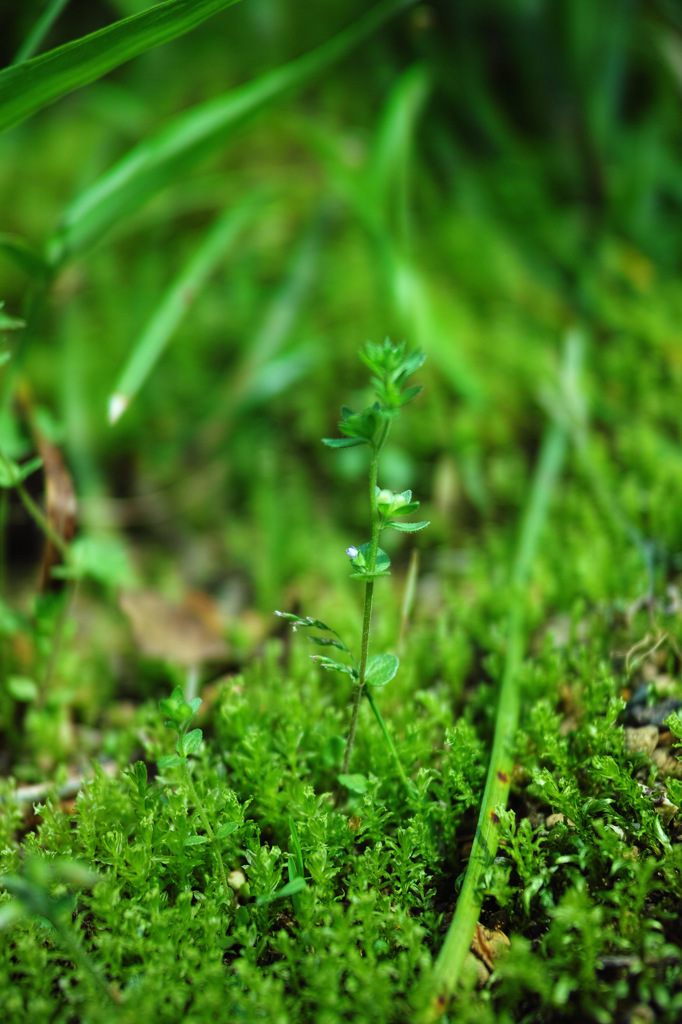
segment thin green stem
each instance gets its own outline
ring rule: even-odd
[[[51,645],[44,677],[36,703],[37,708],[43,708],[48,696],[53,675],[61,649],[64,638],[64,634],[70,608],[76,592],[76,583],[68,581],[59,614],[51,641]]]
[[[187,759],[183,764],[186,784],[195,807],[200,817],[203,826],[212,848],[213,854],[224,891],[226,901],[231,905],[233,901],[232,891],[228,884],[227,876],[218,841],[213,830],[193,780]]]
[[[364,686],[370,639],[374,584],[374,580],[368,580],[365,586],[365,595],[361,647],[361,654],[358,678],[353,697],[351,720],[343,765],[343,773],[347,773],[356,732],[358,715]],[[380,516],[378,511],[376,494],[379,460],[390,429],[390,419],[384,419],[378,442],[373,445],[370,467],[369,484],[371,519],[371,537],[368,564],[368,572],[375,572],[380,528]]]
[[[361,659],[357,681],[353,696],[353,703],[350,724],[343,765],[343,774],[348,772],[350,757],[355,737],[361,697],[363,691],[369,644],[374,585],[373,581],[368,581],[365,588],[365,597],[362,634]]]
[[[13,484],[26,510],[43,532],[55,546],[66,563],[69,559],[69,549],[68,545],[50,523],[47,517],[33,500],[24,486],[22,481],[17,481]],[[4,464],[7,470],[11,474],[11,464],[6,455],[0,449],[0,459]]]
[[[366,692],[368,700],[383,734],[396,765],[398,773],[408,793],[413,794],[415,789],[407,776],[382,716],[375,702],[372,694],[371,687],[367,687]]]

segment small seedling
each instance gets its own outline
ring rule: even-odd
[[[309,635],[309,639],[317,645],[336,648],[349,657],[350,665],[322,655],[311,656],[324,668],[351,676],[355,680],[350,724],[343,765],[342,783],[347,776],[354,741],[361,698],[366,694],[390,750],[396,761],[400,777],[409,789],[409,784],[391,739],[373,697],[373,689],[387,685],[395,676],[399,666],[399,658],[392,654],[369,654],[375,579],[390,575],[390,558],[379,546],[380,533],[387,528],[405,532],[416,532],[427,526],[428,522],[405,522],[402,518],[416,511],[419,506],[409,490],[398,493],[378,486],[379,463],[393,420],[404,406],[420,392],[421,386],[403,387],[405,380],[423,364],[426,356],[418,351],[406,356],[404,343],[395,346],[387,339],[382,345],[367,343],[360,356],[372,373],[371,381],[377,400],[362,412],[356,413],[344,406],[339,427],[343,437],[321,439],[330,448],[344,448],[366,445],[370,448],[369,488],[371,539],[359,546],[351,545],[345,550],[353,569],[351,578],[365,582],[364,608],[359,662],[337,632],[320,620],[281,612],[275,613],[292,622],[293,628],[309,628],[330,636]]]
[[[202,729],[197,728],[189,729],[192,720],[202,702],[198,697],[189,701],[185,700],[182,689],[177,686],[169,698],[164,698],[159,701],[159,709],[166,717],[165,725],[177,732],[176,753],[161,757],[158,761],[158,766],[161,771],[177,767],[181,769],[183,781],[191,800],[195,807],[204,829],[205,835],[196,834],[188,837],[185,841],[185,846],[199,846],[207,843],[211,846],[217,870],[223,889],[225,899],[231,907],[235,904],[235,899],[232,888],[229,884],[221,852],[220,841],[228,836],[238,828],[238,823],[233,821],[225,822],[215,831],[210,822],[203,803],[195,786],[189,764],[189,757],[198,753],[203,741]]]

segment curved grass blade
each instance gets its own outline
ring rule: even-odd
[[[158,133],[134,147],[123,159],[86,191],[66,210],[60,227],[48,246],[48,259],[54,266],[81,252],[124,216],[135,210],[177,178],[223,140],[228,130],[267,103],[302,85],[328,66],[340,59],[388,20],[415,0],[383,0],[346,29],[309,53],[263,75],[259,78],[177,116]]]
[[[293,254],[287,273],[264,312],[263,319],[219,396],[221,413],[218,418],[224,425],[230,421],[225,415],[226,407],[234,411],[267,399],[285,388],[308,368],[309,361],[304,350],[299,345],[294,351],[282,354],[282,350],[291,333],[319,270],[319,255],[328,217],[323,208],[314,217]]]
[[[40,281],[46,280],[51,275],[51,269],[40,253],[36,252],[25,239],[20,236],[6,233],[1,233],[0,238],[0,251],[17,266],[34,279]]]
[[[18,63],[0,72],[0,132],[12,127],[63,96],[97,79],[143,52],[186,33],[216,13],[233,4],[239,0],[167,0],[139,14],[120,20],[109,26],[29,60]]]
[[[397,221],[396,230],[402,244],[408,241],[410,230],[410,169],[414,153],[415,137],[421,114],[431,88],[431,82],[427,67],[422,64],[414,64],[401,75],[393,89],[386,106],[374,143],[369,170],[370,189],[367,197],[378,210],[383,209],[383,216],[386,221],[395,213]]]
[[[525,644],[525,606],[523,592],[547,517],[550,498],[563,464],[568,437],[562,427],[554,424],[548,428],[539,457],[532,488],[522,525],[511,581],[517,594],[509,613],[507,650],[499,697],[495,732],[483,800],[470,859],[453,918],[433,971],[427,982],[428,994],[426,1008],[416,1017],[420,1024],[435,1021],[443,1014],[459,980],[464,962],[471,943],[481,906],[480,881],[485,871],[493,862],[498,844],[499,809],[505,807],[508,798],[513,761],[511,746],[518,723],[520,700],[518,685],[518,673]]]
[[[205,237],[201,245],[172,284],[140,337],[131,354],[108,402],[108,419],[112,425],[122,416],[134,396],[142,386],[181,321],[187,312],[196,294],[243,229],[256,208],[254,198],[249,199],[220,217]]]

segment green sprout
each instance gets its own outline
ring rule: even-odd
[[[181,769],[183,782],[204,829],[205,835],[196,834],[188,837],[185,841],[185,846],[197,846],[209,844],[212,850],[218,876],[222,886],[224,898],[230,907],[234,908],[235,900],[233,890],[229,883],[221,851],[221,840],[227,837],[239,827],[237,822],[229,821],[214,830],[211,824],[204,805],[195,786],[189,763],[189,756],[198,754],[203,742],[202,730],[197,728],[189,729],[192,720],[202,702],[199,697],[186,701],[181,687],[176,687],[169,698],[164,698],[159,701],[159,709],[166,716],[165,725],[177,733],[176,753],[163,756],[158,761],[158,767],[162,771],[177,767]]]
[[[379,545],[380,533],[386,529],[415,533],[429,525],[427,521],[405,522],[403,518],[419,509],[419,502],[413,500],[411,491],[396,492],[378,486],[379,462],[393,421],[403,406],[415,398],[421,390],[420,386],[403,387],[406,378],[420,368],[426,357],[419,351],[406,355],[404,343],[393,345],[387,338],[383,344],[367,343],[360,357],[369,368],[376,398],[375,403],[358,413],[344,406],[339,427],[343,438],[322,438],[324,444],[334,449],[367,445],[370,450],[369,477],[369,495],[371,534],[369,541],[346,549],[353,571],[350,578],[365,582],[364,608],[359,661],[355,658],[338,633],[319,620],[281,612],[275,613],[292,622],[293,627],[311,628],[331,636],[310,635],[308,639],[321,646],[334,647],[349,656],[350,665],[322,655],[311,656],[324,668],[349,675],[355,680],[350,723],[343,764],[342,783],[348,771],[354,741],[361,698],[366,694],[405,785],[409,789],[409,783],[385,724],[374,700],[373,690],[386,685],[397,674],[399,658],[392,654],[369,654],[375,579],[390,575],[390,557]]]

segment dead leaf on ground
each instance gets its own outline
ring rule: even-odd
[[[193,591],[190,600],[179,604],[170,603],[153,589],[124,590],[119,599],[120,607],[130,621],[136,643],[141,653],[148,657],[160,659],[191,668],[207,661],[221,660],[227,656],[228,648],[221,634],[221,618],[216,605],[207,594],[198,599],[197,592]]]

